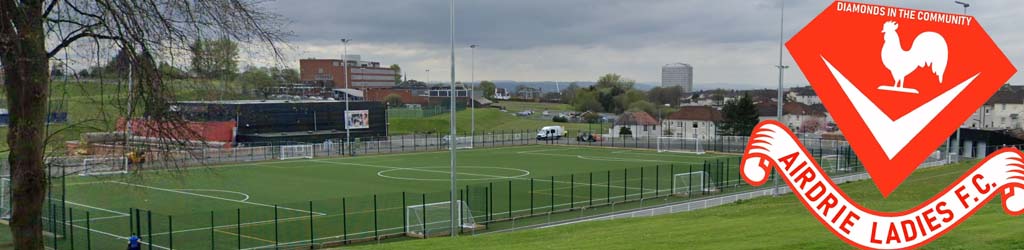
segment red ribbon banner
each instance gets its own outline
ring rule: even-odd
[[[1024,155],[1017,149],[1002,149],[990,155],[934,197],[914,208],[899,212],[883,212],[867,209],[856,203],[841,191],[790,130],[777,121],[764,121],[755,128],[743,157],[741,171],[744,180],[754,186],[763,185],[768,179],[770,171],[774,168],[807,209],[826,227],[847,243],[860,248],[887,249],[899,249],[920,247],[944,234],[972,215],[991,199],[1002,193],[1003,212],[1015,216],[1024,213],[1024,197],[1017,194],[1024,194]]]

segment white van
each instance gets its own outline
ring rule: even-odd
[[[565,136],[566,132],[563,126],[546,126],[538,130],[537,136],[537,140],[556,140],[561,139],[561,137]]]

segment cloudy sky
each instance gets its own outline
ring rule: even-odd
[[[676,62],[689,63],[695,67],[695,88],[712,88],[719,86],[772,87],[777,83],[780,0],[729,0],[711,1],[665,0],[456,0],[456,41],[457,79],[466,81],[470,80],[470,44],[479,44],[476,54],[476,80],[561,81],[594,81],[599,75],[615,72],[640,82],[659,83],[661,65]],[[279,0],[266,3],[266,8],[287,18],[286,30],[293,32],[288,56],[295,67],[299,58],[339,58],[343,50],[339,38],[352,38],[348,53],[362,55],[362,59],[400,65],[410,78],[426,80],[429,68],[431,81],[447,80],[449,47],[448,0],[398,0],[384,1],[362,0]],[[968,10],[982,25],[1019,69],[1024,64],[1024,34],[1018,25],[1024,5],[1015,0],[988,0],[971,6]],[[785,22],[783,32],[787,40],[831,3],[819,0],[785,0]],[[911,8],[960,13],[964,9],[950,0],[916,0],[912,1],[866,1],[873,3]],[[787,85],[806,85],[806,80],[795,66],[786,72]],[[1020,84],[1024,76],[1011,78],[1011,83]],[[783,64],[795,65],[787,53]]]

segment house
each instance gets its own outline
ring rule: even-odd
[[[1024,114],[1024,87],[1016,86],[1006,85],[999,90],[983,105],[966,120],[962,127],[986,130],[996,130],[1019,129],[1024,128],[1024,118],[1020,117]]]
[[[809,85],[804,87],[799,87],[791,88],[787,93],[787,99],[800,103],[807,105],[811,105],[822,104],[821,99],[817,95],[815,91]]]
[[[708,106],[683,106],[677,111],[667,116],[661,123],[663,130],[668,134],[675,137],[692,138],[714,138],[718,129],[717,124],[724,120],[722,114],[718,109]]]
[[[609,131],[609,137],[631,137],[635,138],[650,137],[656,137],[661,136],[660,126],[657,120],[649,114],[645,112],[625,112],[617,118],[613,126]]]
[[[826,114],[806,104],[794,102],[788,102],[783,105],[783,116],[780,120],[777,115],[777,104],[774,102],[763,102],[757,104],[758,111],[760,120],[778,120],[787,126],[796,133],[815,133],[825,131],[830,121]]]

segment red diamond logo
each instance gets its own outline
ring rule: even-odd
[[[787,48],[853,148],[883,196],[887,196],[927,158],[941,146],[952,133],[1015,73],[1016,69],[972,16],[867,4],[836,1],[786,43]]]

